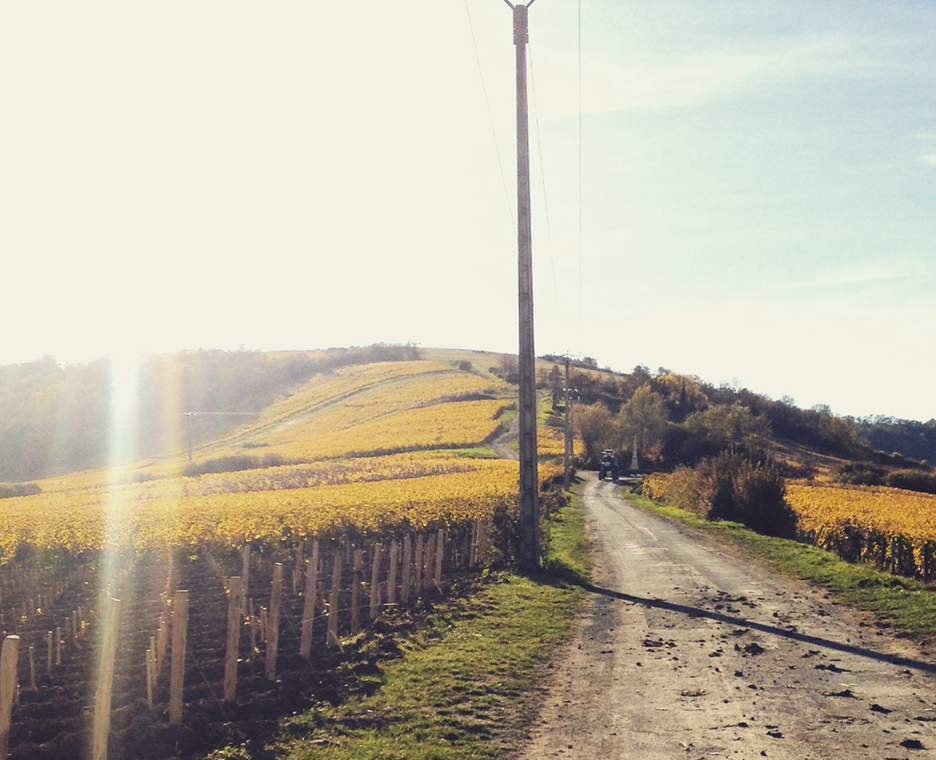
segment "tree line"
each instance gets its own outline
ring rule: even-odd
[[[681,465],[693,466],[730,448],[751,451],[758,459],[771,441],[784,441],[822,453],[865,462],[879,470],[896,467],[929,471],[926,462],[936,462],[936,419],[923,424],[882,418],[863,420],[835,415],[825,404],[801,410],[790,396],[775,400],[747,389],[706,383],[697,377],[679,374],[661,367],[655,372],[640,364],[627,375],[575,367],[570,372],[569,386],[577,390],[578,400],[575,410],[576,429],[586,448],[586,466],[594,464],[605,448],[613,448],[630,457],[635,439],[641,461],[666,471]],[[556,410],[563,404],[564,371],[557,362],[551,369],[540,371],[539,386],[551,392]],[[805,471],[788,474],[809,475]]]
[[[251,351],[192,350],[173,354],[141,356],[131,394],[128,419],[116,419],[113,403],[116,378],[112,358],[105,357],[86,364],[62,366],[51,357],[16,365],[0,366],[0,481],[24,481],[107,464],[116,426],[130,436],[128,456],[157,456],[180,450],[189,442],[207,441],[251,419],[246,413],[257,413],[317,373],[331,371],[345,365],[421,358],[417,347],[378,344],[373,346],[329,349],[324,351],[269,353]],[[0,496],[19,494],[23,486],[0,489]],[[185,417],[186,412],[202,413],[194,417]]]

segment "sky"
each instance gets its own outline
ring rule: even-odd
[[[113,352],[167,352],[190,348],[307,349],[386,342],[510,352],[517,350],[515,58],[510,7],[499,0],[410,0],[406,2],[89,2],[0,3],[0,364],[52,356],[64,363],[82,363]],[[848,415],[881,414],[924,421],[936,416],[936,45],[936,3],[927,2],[539,0],[530,9],[530,131],[536,352],[588,356],[621,372],[639,364],[681,372]]]

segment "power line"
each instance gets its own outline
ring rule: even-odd
[[[548,209],[548,205],[540,128],[538,114],[538,104],[536,94],[533,60],[532,45],[528,42],[528,51],[530,63],[530,74],[534,111],[534,117],[543,196],[544,200],[544,213],[547,229],[547,238],[551,241],[551,228]],[[555,267],[554,255],[550,252],[550,259],[558,319],[561,323],[561,309]]]
[[[508,188],[497,141],[493,118],[487,93],[473,26],[468,0],[464,0],[469,27],[484,99],[494,144],[495,152],[500,173],[509,215],[513,231],[517,234],[516,223],[510,199],[510,194]]]
[[[583,307],[582,272],[582,257],[583,227],[582,222],[583,214],[582,210],[583,202],[582,179],[582,35],[581,12],[581,0],[578,0],[578,109],[578,178],[579,204],[578,213],[579,219],[578,242],[579,266],[579,353],[582,349],[583,327],[583,320],[582,311]]]

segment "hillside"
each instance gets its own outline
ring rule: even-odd
[[[24,364],[0,367],[0,480],[28,480],[106,464],[113,455],[115,423],[121,426],[124,457],[165,455],[184,446],[190,437],[195,443],[210,440],[242,424],[317,373],[368,362],[417,358],[416,350],[407,346],[373,346],[364,348],[278,353],[210,351],[202,350],[142,357],[130,374],[108,356],[85,365],[59,366],[52,357]],[[119,387],[129,418],[115,420],[115,392]],[[185,413],[197,413],[198,417],[185,417]]]
[[[936,422],[911,423],[882,419],[875,420],[876,441],[886,440],[888,450],[878,450],[866,436],[867,424],[852,418],[834,415],[827,406],[801,410],[788,397],[777,401],[744,388],[716,387],[693,376],[680,375],[661,368],[653,372],[639,365],[629,374],[597,369],[593,361],[573,367],[569,384],[578,391],[577,431],[586,446],[586,464],[593,464],[602,449],[615,447],[629,462],[635,438],[643,469],[670,470],[681,465],[692,466],[731,447],[748,449],[754,456],[769,454],[781,464],[789,477],[812,477],[818,475],[856,484],[887,485],[931,491],[936,488],[936,474],[929,462],[936,461],[936,447],[928,443],[936,431]],[[559,361],[555,360],[540,369],[540,386],[551,391],[557,409],[561,407],[565,373]],[[917,460],[902,451],[928,455]]]
[[[139,457],[162,458],[230,436],[222,448],[250,448],[253,438],[276,449],[275,441],[260,441],[270,431],[272,405],[289,397],[314,375],[377,361],[430,360],[490,380],[516,381],[516,357],[488,352],[379,345],[361,348],[279,353],[200,351],[141,358],[126,407],[134,413],[115,428],[113,414],[114,369],[107,357],[87,365],[61,367],[50,358],[22,365],[0,367],[0,481],[21,482],[104,465],[116,457],[123,461]],[[594,358],[573,362],[571,386],[578,389],[579,419],[587,422],[600,407],[607,410],[616,425],[600,416],[592,420],[599,429],[585,432],[589,458],[604,446],[619,448],[629,461],[634,435],[638,435],[641,460],[651,467],[669,469],[679,464],[692,464],[730,444],[750,443],[770,450],[797,476],[829,472],[850,482],[887,486],[894,470],[931,471],[920,463],[936,461],[936,420],[923,423],[880,417],[864,420],[836,416],[826,407],[801,410],[787,398],[777,401],[747,389],[714,386],[693,377],[637,366],[629,374],[600,369]],[[562,358],[547,356],[537,360],[539,388],[552,393],[555,413],[561,413],[564,371]],[[637,400],[648,408],[621,413],[643,386],[652,394]],[[115,451],[114,435],[121,430],[122,451]],[[24,486],[7,486],[3,493],[21,493]],[[295,453],[271,451],[269,455],[295,457]],[[544,438],[557,434],[543,425]],[[327,426],[338,420],[327,416],[321,420]],[[561,444],[553,443],[553,450],[561,454]]]
[[[174,440],[177,451],[36,480],[0,500],[0,633],[22,644],[17,679],[24,687],[23,708],[14,710],[10,742],[12,760],[87,756],[85,694],[102,693],[94,670],[101,640],[115,640],[112,706],[115,715],[109,741],[118,756],[146,760],[200,758],[223,743],[270,735],[277,717],[340,697],[369,683],[355,668],[388,655],[367,649],[401,619],[414,620],[477,567],[514,559],[509,527],[516,511],[518,463],[496,458],[487,443],[500,431],[502,414],[514,404],[513,388],[463,357],[451,364],[412,357],[407,360],[348,363],[319,370],[247,421],[211,440],[185,445],[184,428]],[[169,671],[169,637],[180,626],[186,626],[185,657]],[[558,468],[543,461],[541,478],[554,476]],[[221,706],[221,694],[236,693],[236,705]],[[42,672],[36,673],[35,653],[42,652]],[[111,715],[99,708],[94,725]]]

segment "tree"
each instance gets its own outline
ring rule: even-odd
[[[685,422],[685,426],[691,433],[703,435],[725,446],[731,443],[742,443],[752,438],[768,435],[770,431],[769,421],[763,418],[753,416],[749,408],[738,401],[730,405],[717,404],[704,411],[693,413]]]
[[[601,404],[590,405],[577,405],[575,409],[574,418],[576,430],[583,443],[585,450],[586,462],[593,464],[599,460],[603,450],[607,448],[620,448],[620,430],[610,412]]]
[[[662,395],[669,409],[672,420],[676,422],[681,422],[693,413],[705,410],[709,405],[708,399],[695,378],[671,372],[655,377],[651,387]]]
[[[622,439],[630,440],[636,435],[638,444],[645,457],[657,458],[665,431],[669,422],[669,412],[662,396],[651,389],[650,384],[646,384],[635,392],[631,399],[624,405],[618,418],[618,425]]]

